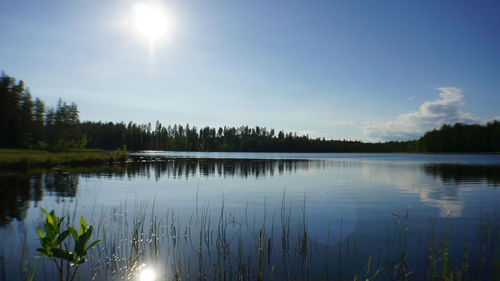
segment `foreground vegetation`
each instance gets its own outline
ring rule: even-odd
[[[371,252],[359,248],[357,241],[342,233],[342,223],[330,228],[340,228],[340,237],[331,236],[332,240],[318,242],[309,231],[305,205],[295,209],[283,198],[282,206],[274,210],[264,208],[263,216],[257,217],[246,214],[236,214],[226,210],[223,200],[221,208],[198,207],[189,215],[180,215],[171,210],[161,214],[146,203],[139,203],[129,209],[126,204],[102,213],[93,222],[96,226],[91,240],[100,239],[101,243],[88,253],[88,263],[82,264],[77,280],[255,280],[445,280],[495,280],[499,276],[498,225],[485,216],[477,233],[480,238],[476,241],[454,241],[453,233],[437,231],[432,221],[426,230],[419,230],[420,236],[415,238],[408,213],[396,214],[393,226],[388,229],[388,244],[377,245],[378,250]],[[28,268],[44,268],[45,276],[37,276],[36,271],[27,270],[25,274],[37,280],[56,280],[60,273],[49,260],[38,259],[33,260]],[[411,244],[426,241],[426,247],[415,248]],[[61,228],[71,221],[69,213]],[[149,275],[150,279],[142,278]]]
[[[38,98],[33,100],[29,89],[25,87],[23,82],[2,73],[0,80],[0,147],[7,148],[23,148],[56,151],[67,151],[72,149],[93,148],[113,150],[126,147],[130,150],[210,151],[267,152],[500,152],[500,122],[495,121],[486,125],[465,125],[457,124],[453,126],[444,125],[441,129],[426,133],[423,137],[417,140],[370,143],[355,141],[315,138],[258,126],[253,128],[247,126],[214,128],[210,127],[197,128],[189,125],[163,125],[157,121],[155,125],[149,124],[101,122],[80,122],[78,106],[74,103],[68,104],[60,99],[56,107],[46,107],[44,102]]]
[[[91,237],[93,229],[92,225],[88,226],[84,217],[80,217],[80,226],[79,231],[70,225],[63,230],[64,217],[58,217],[54,211],[49,212],[43,209],[46,219],[43,223],[43,228],[38,228],[38,233],[41,248],[36,249],[38,253],[54,262],[55,265],[59,272],[59,281],[74,281],[80,265],[86,262],[88,252],[100,241],[98,240],[92,242],[88,241]],[[68,248],[71,243],[73,249]],[[69,239],[70,236],[72,241],[68,242]]]
[[[126,151],[119,150],[117,151],[93,150],[86,149],[66,151],[67,152],[52,152],[37,150],[11,149],[0,149],[0,168],[17,168],[40,167],[69,166],[86,166],[90,165],[94,166],[103,165],[107,165],[118,162],[123,163],[127,160],[127,155]]]

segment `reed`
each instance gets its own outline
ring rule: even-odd
[[[103,210],[91,223],[95,224],[94,239],[102,240],[89,256],[89,262],[81,272],[81,280],[142,280],[141,273],[155,271],[156,280],[342,280],[478,280],[494,280],[494,267],[498,260],[497,242],[498,226],[486,219],[479,231],[479,246],[470,245],[464,249],[461,259],[450,256],[453,234],[437,235],[431,222],[429,228],[429,247],[420,251],[426,251],[427,261],[426,270],[414,269],[415,263],[411,246],[412,242],[411,217],[409,213],[394,214],[395,223],[388,234],[393,244],[385,246],[387,254],[373,253],[366,256],[356,256],[357,242],[346,238],[335,244],[314,242],[308,229],[306,197],[302,206],[294,208],[283,193],[281,206],[276,209],[270,209],[264,204],[263,216],[251,218],[245,210],[242,214],[231,212],[226,206],[222,195],[220,208],[213,208],[209,204],[199,205],[189,214],[179,214],[169,209],[162,211],[156,209],[155,202],[138,202],[129,210],[126,203],[110,210]],[[471,252],[470,247],[476,247],[481,251]],[[344,227],[340,225],[332,225],[331,229]],[[353,266],[359,262],[359,267]]]

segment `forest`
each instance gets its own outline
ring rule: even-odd
[[[483,125],[467,125],[461,124],[445,125],[438,129],[425,133],[419,140],[381,142],[375,143],[344,140],[328,140],[324,138],[316,138],[264,127],[199,127],[178,124],[165,126],[158,121],[154,124],[119,123],[109,122],[80,121],[78,106],[74,103],[67,103],[60,99],[54,108],[46,105],[39,97],[34,99],[22,80],[18,81],[2,72],[0,79],[0,148],[24,148],[54,151],[65,151],[84,148],[144,150],[253,152],[500,152],[500,122],[496,121]]]
[[[500,122],[498,121],[488,122],[486,125],[471,124],[467,125],[459,123],[452,125],[444,125],[439,129],[425,133],[417,142],[417,151],[426,152],[442,152],[446,153],[457,152],[500,152]]]

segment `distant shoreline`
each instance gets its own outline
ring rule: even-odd
[[[97,166],[117,164],[123,164],[127,162],[129,155],[127,151],[115,150],[117,151],[93,149],[85,149],[73,150],[65,152],[52,152],[40,150],[22,149],[0,149],[0,169],[34,168],[41,167],[78,166]],[[206,153],[271,153],[284,154],[288,153],[309,154],[326,154],[330,153],[341,154],[432,154],[444,154],[448,155],[455,154],[465,155],[469,154],[484,155],[499,155],[500,153],[496,152],[281,152],[274,152],[270,151],[260,152],[230,151],[153,151],[158,153],[168,152],[183,153],[181,152],[191,153],[195,152]],[[148,152],[149,150],[132,151],[131,154],[144,152]],[[158,156],[153,154],[151,157]],[[174,159],[179,156],[173,156]]]

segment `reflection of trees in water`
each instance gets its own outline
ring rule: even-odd
[[[296,173],[299,170],[306,171],[311,168],[320,168],[325,165],[325,161],[295,160],[271,160],[249,159],[177,159],[173,160],[164,159],[152,162],[145,160],[130,163],[127,168],[127,176],[131,178],[138,176],[154,177],[158,181],[161,177],[174,178],[187,178],[197,176],[240,177],[243,178],[253,177],[258,178],[262,177]]]
[[[129,164],[126,168],[126,175],[131,178],[139,176],[153,177],[158,180],[162,177],[175,178],[187,178],[195,176],[241,177],[244,178],[253,177],[258,178],[262,177],[296,173],[300,171],[331,169],[353,168],[362,166],[362,162],[341,160],[319,160],[297,159],[197,159],[193,158],[167,159],[150,159],[142,157],[137,159],[138,161]],[[439,178],[445,183],[476,182],[485,181],[491,185],[500,185],[500,165],[475,165],[453,164],[426,164],[422,166],[425,173]],[[125,172],[119,175],[124,176]],[[381,166],[377,162],[376,166]]]
[[[425,188],[421,188],[420,194],[422,201],[431,203],[441,207],[441,216],[447,216],[456,217],[462,215],[464,199],[465,194],[479,188],[479,184],[485,184],[496,187],[500,185],[500,165],[476,165],[454,164],[427,164],[422,167],[425,174],[430,175],[437,179],[441,184]]]
[[[43,199],[44,192],[48,192],[58,197],[67,197],[72,198],[76,196],[78,181],[78,174],[62,173],[40,173],[36,174],[9,174],[0,176],[0,226],[8,224],[13,220],[23,220],[29,207],[30,202],[36,204]]]
[[[0,175],[0,226],[7,224],[14,219],[21,220],[25,217],[30,201],[36,204],[43,199],[44,193],[61,198],[72,198],[76,196],[80,177],[130,178],[141,177],[153,178],[158,180],[162,177],[178,179],[200,176],[209,177],[224,177],[258,178],[303,172],[311,170],[329,170],[351,168],[361,168],[363,163],[358,161],[330,160],[256,159],[167,159],[155,160],[141,159],[126,166],[100,167],[73,169],[69,172],[57,172],[13,173]],[[500,186],[500,165],[482,165],[426,164],[422,166],[425,173],[439,179],[444,184],[454,184],[455,188],[446,188],[433,185],[422,185],[422,178],[409,169],[394,170],[394,168],[377,165],[378,169],[369,168],[374,174],[371,178],[372,182],[383,177],[408,191],[420,194],[423,201],[428,202],[441,206],[442,210],[455,210],[455,214],[459,215],[461,208],[460,194],[472,188],[468,183],[479,183],[483,182],[495,186]]]
[[[76,196],[79,179],[79,175],[70,173],[47,173],[43,175],[43,177],[45,190],[59,197],[65,197],[72,198]]]
[[[381,165],[378,163],[366,163],[363,167],[363,174],[365,181],[371,184],[381,183],[395,186],[400,192],[417,194],[421,202],[437,207],[440,211],[440,216],[447,217],[458,217],[462,216],[464,205],[466,195],[470,192],[481,188],[481,185],[498,186],[500,183],[500,165],[476,165],[454,164],[424,164],[412,163],[400,164],[396,162],[389,165]]]
[[[440,179],[444,183],[450,183],[454,184],[463,183],[475,183],[484,182],[489,185],[498,186],[500,185],[500,165],[476,165],[454,164],[428,164],[423,166],[424,172]]]
[[[0,176],[0,225],[4,225],[7,224],[14,219],[21,220],[25,218],[30,199],[35,201],[39,197],[34,194],[39,194],[41,190],[36,190],[30,186],[30,178],[26,176]]]

